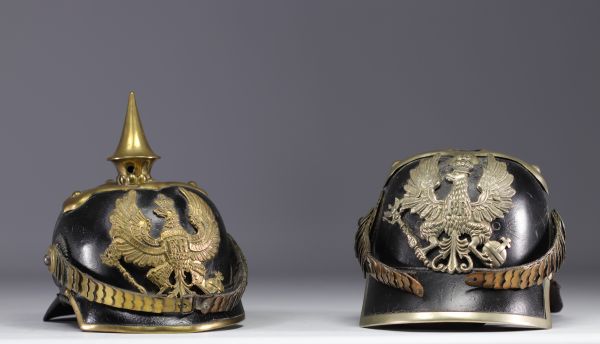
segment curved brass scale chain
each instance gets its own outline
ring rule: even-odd
[[[405,193],[402,198],[395,198],[394,204],[388,204],[388,211],[384,213],[384,220],[392,224],[398,224],[405,234],[417,257],[429,268],[435,271],[451,273],[469,273],[473,268],[473,256],[490,268],[500,267],[506,259],[506,249],[510,247],[511,240],[503,237],[499,241],[491,240],[492,231],[491,222],[498,218],[502,218],[512,207],[512,198],[516,192],[511,185],[514,178],[507,170],[506,164],[495,159],[491,153],[487,155],[482,174],[477,186],[480,194],[476,202],[471,201],[468,192],[469,175],[474,167],[482,162],[473,154],[461,153],[451,158],[450,163],[451,171],[442,176],[439,166],[440,154],[421,160],[417,166],[410,171],[410,177],[404,186]],[[415,236],[402,221],[402,215],[407,211],[419,215],[423,221],[420,227],[420,237],[430,243],[425,247],[421,247]],[[444,179],[452,184],[449,194],[443,199],[438,199],[435,192]],[[431,252],[436,252],[432,259],[427,258]]]
[[[77,295],[90,301],[121,309],[142,312],[147,312],[159,314],[164,313],[175,313],[186,314],[198,310],[203,314],[227,312],[235,308],[239,303],[247,285],[247,265],[241,250],[233,238],[227,234],[229,244],[235,253],[237,262],[233,267],[232,288],[226,292],[215,294],[189,295],[177,298],[160,295],[151,295],[127,290],[110,285],[94,278],[71,264],[57,244],[51,245],[44,259],[49,270],[59,284],[65,288],[65,295],[71,298],[71,295]]]
[[[150,236],[151,225],[150,220],[146,218],[136,204],[137,195],[135,190],[131,190],[115,201],[115,208],[110,215],[111,228],[109,233],[113,241],[100,257],[104,264],[117,268],[127,281],[142,293],[146,294],[146,291],[121,264],[121,260],[140,267],[151,267],[145,276],[159,288],[158,294],[168,293],[168,297],[179,297],[194,294],[192,287],[197,287],[206,294],[220,293],[224,291],[223,276],[218,270],[209,278],[204,263],[216,255],[220,240],[218,225],[212,211],[206,202],[194,193],[183,188],[178,188],[179,193],[183,195],[187,202],[188,220],[197,231],[194,235],[187,232],[181,225],[173,200],[161,194],[153,201],[157,206],[153,212],[165,221],[159,237]]]
[[[376,215],[377,209],[373,208],[367,215],[359,220],[359,229],[356,234],[355,243],[355,252],[364,273],[369,275],[373,278],[381,283],[400,289],[420,297],[424,295],[424,290],[422,284],[412,275],[407,271],[403,271],[392,267],[380,261],[372,255],[370,236],[373,223]]]
[[[552,278],[552,276],[560,267],[565,257],[565,231],[563,222],[557,211],[553,210],[551,213],[551,227],[553,232],[553,242],[549,250],[540,258],[530,263],[514,267],[510,267],[485,271],[479,271],[473,272],[465,276],[465,283],[469,286],[492,289],[523,289],[531,287],[535,285],[541,285],[546,278]]]

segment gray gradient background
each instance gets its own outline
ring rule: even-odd
[[[73,191],[92,187],[115,175],[114,167],[104,159],[113,152],[119,138],[129,89],[136,90],[143,123],[153,149],[164,158],[155,163],[154,176],[162,180],[196,180],[218,205],[227,227],[246,252],[253,276],[331,274],[359,275],[352,249],[357,218],[374,205],[392,162],[424,151],[446,148],[483,148],[505,152],[540,166],[550,186],[552,205],[560,210],[568,227],[568,258],[564,270],[594,269],[600,266],[591,254],[597,251],[598,177],[598,130],[600,110],[600,2],[388,2],[282,1],[146,2],[16,1],[0,3],[0,150],[3,185],[0,210],[3,232],[0,266],[1,275],[47,276],[41,261],[63,200]]]
[[[41,262],[63,200],[74,191],[92,187],[115,175],[114,167],[104,159],[113,152],[119,138],[129,89],[135,89],[146,133],[154,150],[163,157],[155,165],[153,176],[161,180],[193,180],[206,189],[249,259],[251,283],[284,278],[295,282],[320,278],[362,281],[352,249],[357,218],[374,205],[392,162],[424,151],[447,148],[483,148],[504,152],[539,165],[550,187],[552,205],[559,209],[567,224],[568,252],[562,275],[598,270],[598,131],[600,108],[600,2],[545,2],[235,1],[194,2],[190,1],[137,2],[129,1],[5,1],[0,4],[0,148],[2,170],[0,275],[3,282],[35,279],[49,286],[50,277]]]

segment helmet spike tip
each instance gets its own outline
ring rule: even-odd
[[[114,153],[107,159],[114,163],[119,173],[117,180],[119,184],[140,184],[150,180],[150,171],[153,161],[160,158],[150,147],[143,129],[138,110],[134,91],[130,91],[128,99],[128,104],[121,136],[119,143]]]

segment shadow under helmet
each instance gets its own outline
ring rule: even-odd
[[[551,311],[559,311],[562,306],[557,285],[552,279],[564,259],[565,237],[563,222],[555,210],[549,210],[547,202],[547,187],[538,167],[503,154],[481,151],[452,151],[429,152],[394,164],[376,207],[360,220],[355,245],[356,253],[367,280],[360,325],[366,327],[401,324],[438,323],[481,323],[539,328],[551,328]]]
[[[65,201],[54,231],[52,243],[44,259],[60,291],[45,315],[44,320],[75,314],[79,326],[82,330],[112,332],[197,332],[229,326],[244,319],[241,297],[247,284],[247,267],[243,254],[231,236],[227,234],[219,213],[204,191],[194,183],[160,182],[153,180],[150,173],[153,162],[158,158],[145,139],[133,91],[129,97],[128,107],[121,139],[116,151],[109,159],[116,165],[118,172],[116,180],[82,192],[76,192]]]

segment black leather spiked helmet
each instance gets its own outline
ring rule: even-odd
[[[367,280],[366,289],[360,323],[364,327],[401,324],[436,323],[482,323],[539,328],[551,328],[551,311],[559,311],[562,306],[557,285],[552,279],[564,259],[565,235],[562,221],[556,210],[549,210],[547,202],[547,187],[538,167],[506,155],[483,151],[451,151],[430,152],[394,163],[376,207],[360,220],[356,240],[356,253]]]
[[[245,314],[240,300],[247,284],[247,268],[243,254],[231,236],[227,234],[219,213],[204,191],[194,183],[160,182],[153,180],[150,173],[153,162],[159,158],[148,145],[140,120],[133,92],[131,92],[121,140],[114,155],[109,158],[116,165],[118,172],[117,179],[89,190],[75,193],[65,201],[54,231],[52,243],[44,259],[60,291],[44,316],[44,320],[74,314],[81,330],[111,332],[196,332],[224,327],[242,321]]]

